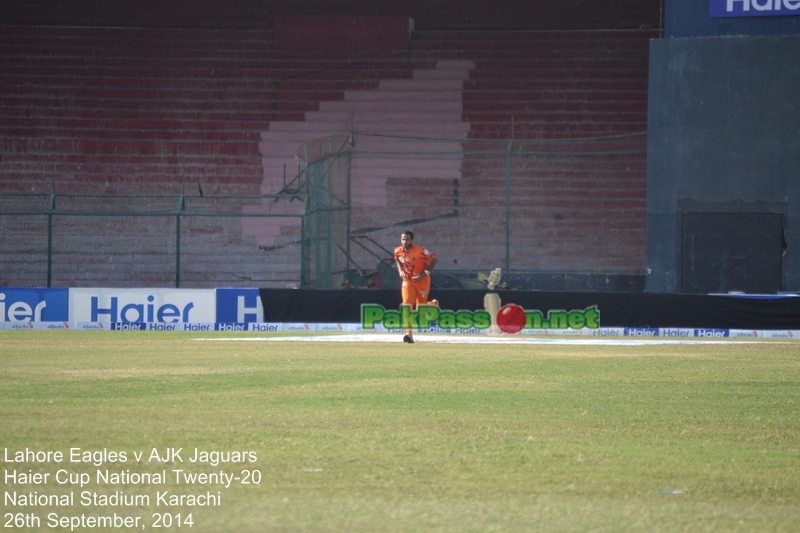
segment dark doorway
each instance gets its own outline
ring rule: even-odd
[[[755,294],[775,294],[782,289],[782,216],[774,213],[754,214],[693,213],[681,215],[681,292],[698,294],[740,292]]]

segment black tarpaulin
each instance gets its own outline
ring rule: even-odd
[[[741,329],[800,329],[800,297],[757,297],[718,295],[696,295],[633,293],[573,293],[497,290],[502,305],[514,303],[527,311],[582,310],[594,306],[600,311],[600,327],[655,327]],[[400,290],[378,289],[345,289],[329,290],[307,289],[261,289],[261,297],[266,321],[309,323],[361,323],[361,304],[378,304],[387,309],[398,309],[401,302]],[[457,310],[483,310],[485,290],[433,290],[431,297],[438,300],[442,309]]]

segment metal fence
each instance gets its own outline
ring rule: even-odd
[[[506,282],[516,288],[566,290],[642,290],[644,279],[646,247],[646,141],[643,135],[624,135],[572,140],[482,142],[350,133],[332,136],[306,145],[297,153],[301,169],[289,188],[308,192],[303,239],[303,286],[325,288],[344,286],[394,286],[398,283],[390,252],[399,243],[402,230],[414,230],[416,241],[434,251],[440,260],[434,283],[442,287],[480,287],[483,276],[496,267],[504,268]]]
[[[513,288],[551,290],[641,290],[645,269],[646,157],[642,135],[612,136],[578,140],[493,142],[346,133],[303,144],[297,152],[298,173],[280,191],[268,196],[36,194],[0,193],[0,284],[9,286],[214,287],[314,287],[318,288],[398,286],[391,253],[406,228],[415,232],[416,242],[434,251],[440,261],[433,280],[437,287],[481,287],[483,275],[500,266],[504,272],[504,282]]]
[[[284,264],[268,264],[264,250],[257,245],[257,236],[244,234],[249,220],[263,219],[274,224],[278,221],[297,217],[245,212],[256,210],[265,197],[253,196],[121,195],[61,194],[7,194],[0,194],[0,285],[20,287],[71,287],[94,286],[119,287],[181,287],[204,288],[220,287],[299,286],[300,246],[288,247],[283,252]],[[263,221],[253,227],[266,227]]]

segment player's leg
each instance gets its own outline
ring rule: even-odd
[[[418,294],[417,287],[415,282],[411,280],[404,280],[402,284],[402,290],[401,292],[403,305],[408,305],[413,312],[416,308]],[[402,340],[407,343],[413,343],[413,333],[409,323],[406,328],[406,332]]]
[[[416,306],[428,303],[428,299],[430,295],[430,279],[431,278],[427,277],[422,280],[417,282]]]
[[[424,280],[416,281],[408,280],[408,286],[414,290],[409,290],[408,295],[412,302],[410,305],[412,311],[416,310],[419,305],[423,305],[428,303],[428,299],[430,292],[430,279],[426,277]],[[412,343],[414,342],[412,329],[407,329],[404,338],[404,342]]]

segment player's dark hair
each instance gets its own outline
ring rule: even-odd
[[[413,232],[409,230],[405,230],[402,234],[403,235],[407,235],[413,240],[414,238],[414,236]]]

